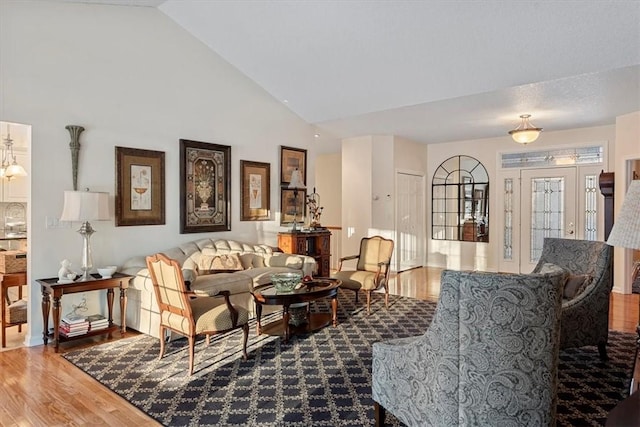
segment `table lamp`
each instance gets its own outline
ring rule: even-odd
[[[95,231],[92,227],[89,221],[94,220],[109,220],[109,194],[105,192],[75,191],[64,191],[64,203],[61,221],[78,222],[83,222],[78,232],[83,238],[82,267],[82,275],[77,281],[82,281],[93,280],[90,271],[92,267],[92,257],[90,243],[90,237]]]
[[[288,188],[289,189],[293,190],[294,196],[294,216],[292,230],[290,231],[294,232],[298,231],[296,222],[297,220],[297,206],[298,190],[302,190],[307,189],[303,182],[301,172],[296,168],[292,173],[290,182]]]

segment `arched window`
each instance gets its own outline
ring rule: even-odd
[[[488,242],[489,226],[488,198],[489,194],[489,178],[485,167],[476,159],[470,156],[458,155],[445,160],[435,171],[432,181],[432,240],[450,240]]]

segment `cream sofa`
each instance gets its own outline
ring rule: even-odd
[[[255,311],[251,291],[254,286],[270,282],[270,274],[281,272],[299,271],[304,275],[312,275],[316,270],[317,266],[314,258],[301,255],[292,255],[283,253],[268,245],[246,243],[223,239],[202,239],[182,244],[170,249],[158,251],[178,261],[182,266],[185,279],[194,293],[201,295],[209,295],[221,290],[231,291],[231,302],[247,309],[252,317]],[[134,257],[126,261],[118,271],[134,276],[130,282],[127,296],[126,323],[128,327],[155,337],[159,336],[159,312],[153,287],[146,263],[146,255]]]

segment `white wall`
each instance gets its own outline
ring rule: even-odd
[[[55,276],[61,259],[69,258],[75,267],[80,266],[81,238],[73,229],[45,229],[45,217],[60,217],[63,191],[72,188],[68,124],[81,125],[87,130],[80,136],[79,188],[115,193],[115,146],[157,150],[166,152],[166,226],[114,227],[114,220],[92,224],[97,232],[92,238],[94,265],[119,264],[131,256],[150,253],[201,237],[227,237],[276,245],[279,228],[279,145],[308,148],[308,186],[313,187],[315,155],[312,149],[313,134],[310,126],[156,9],[43,1],[1,1],[0,6],[0,77],[1,91],[0,120],[32,125],[32,162],[29,240],[29,262],[30,292],[28,345],[40,344],[42,327],[39,303],[40,290],[33,279]],[[229,145],[232,147],[232,232],[212,234],[179,234],[179,138]],[[273,222],[239,222],[239,163],[241,159],[271,163],[271,201]],[[63,312],[78,300],[70,296],[63,300]]]
[[[610,146],[608,164],[602,167],[606,170],[613,170],[613,151],[609,143],[615,140],[616,130],[613,125],[562,131],[544,131],[538,140],[524,147],[512,141],[510,136],[477,140],[461,141],[427,145],[428,159],[427,185],[429,189],[435,169],[445,160],[456,155],[466,155],[478,159],[486,168],[490,178],[490,188],[496,189],[500,153],[511,152],[536,151],[541,149],[575,145],[607,144]],[[498,221],[499,199],[494,192],[490,192],[489,209],[489,243],[460,242],[456,241],[433,241],[428,231],[428,245],[427,262],[429,266],[457,269],[480,269],[490,271],[498,271],[500,246],[498,230],[501,225]],[[427,197],[427,212],[431,212],[431,196],[430,191]],[[427,217],[427,230],[431,229],[431,218]]]
[[[384,237],[394,239],[395,221],[394,209],[397,198],[395,192],[394,146],[394,136],[376,135],[372,137],[372,156],[371,189],[369,207],[371,210],[371,221],[369,235],[380,235]]]
[[[322,226],[340,227],[342,223],[342,216],[341,212],[342,200],[342,178],[341,153],[334,153],[332,154],[324,154],[316,156],[316,175],[315,179],[316,185],[316,190],[320,196],[320,205],[325,209],[322,211],[321,222]]]
[[[615,216],[617,216],[626,194],[631,177],[631,170],[628,170],[627,164],[634,160],[640,159],[640,111],[617,117],[615,129],[616,129],[615,150],[616,154],[615,161]],[[631,275],[632,251],[622,248],[614,248],[614,291],[625,293],[631,293]]]
[[[361,238],[367,236],[372,222],[371,197],[372,193],[373,147],[372,137],[367,136],[343,139],[341,152],[342,168],[342,233],[341,244],[342,254],[346,256],[359,254],[359,246]]]

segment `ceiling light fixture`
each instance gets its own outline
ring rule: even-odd
[[[13,150],[13,141],[10,137],[10,126],[7,124],[7,135],[3,141],[5,148],[2,157],[2,162],[0,166],[0,176],[10,180],[15,177],[22,177],[27,176],[27,172],[22,166],[17,163]]]
[[[512,137],[514,141],[523,144],[527,144],[536,140],[543,129],[535,127],[529,122],[530,114],[524,114],[520,115],[521,121],[517,128],[508,132]]]

